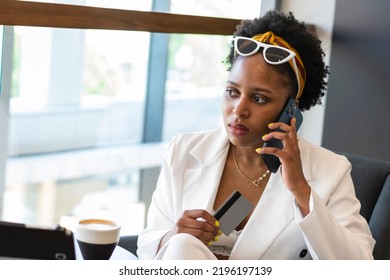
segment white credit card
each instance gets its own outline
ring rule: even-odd
[[[214,216],[220,223],[220,230],[227,236],[240,224],[253,208],[253,205],[243,196],[238,191],[234,191],[215,212]]]

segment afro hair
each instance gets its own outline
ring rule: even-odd
[[[309,30],[304,22],[300,22],[294,17],[292,13],[285,14],[279,11],[272,10],[268,12],[262,17],[251,20],[243,20],[236,28],[234,36],[252,37],[255,35],[271,31],[289,43],[300,55],[306,70],[306,83],[302,95],[299,100],[299,108],[303,111],[309,109],[317,104],[321,104],[321,99],[324,95],[327,87],[326,78],[329,73],[329,68],[325,64],[323,60],[325,55],[321,47],[321,42],[315,34]],[[230,52],[225,61],[229,72],[234,62],[234,48],[232,43],[230,47]]]

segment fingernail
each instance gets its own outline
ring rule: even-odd
[[[220,230],[218,230],[218,236],[221,236],[222,235],[222,231]]]
[[[215,226],[218,227],[220,227],[220,223],[217,219],[215,222]]]
[[[274,123],[270,123],[269,125],[268,123],[268,127],[270,127],[274,125]]]
[[[219,240],[219,237],[217,236],[215,236],[214,240],[215,242]]]
[[[257,148],[255,151],[260,154],[262,149],[263,148]]]
[[[262,136],[262,140],[263,139],[269,134],[266,134]]]
[[[207,246],[213,245],[212,244],[211,240],[210,242],[208,242]]]

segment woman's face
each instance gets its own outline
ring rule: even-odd
[[[270,65],[264,61],[261,53],[246,57],[238,56],[233,65],[229,74],[222,102],[222,107],[224,124],[229,138],[232,143],[238,146],[248,146],[261,147],[263,142],[261,137],[269,132],[268,124],[276,121],[287,100],[289,99],[291,92],[290,82],[287,74],[284,75],[276,70],[274,66]]]

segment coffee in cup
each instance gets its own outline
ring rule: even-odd
[[[76,227],[76,238],[82,255],[85,260],[109,260],[119,240],[120,234],[120,226],[116,223],[112,221],[103,219],[85,219],[79,221]]]

